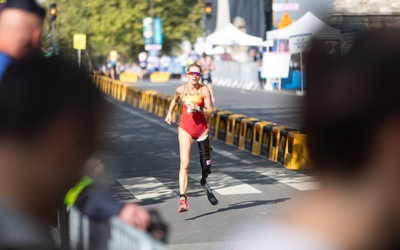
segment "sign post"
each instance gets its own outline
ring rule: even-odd
[[[301,79],[301,95],[305,94],[304,93],[303,80],[303,67],[302,52],[308,50],[311,44],[312,39],[312,35],[313,34],[309,33],[307,34],[303,34],[289,37],[289,39],[290,53],[293,54],[300,53],[300,59]]]
[[[81,60],[81,50],[85,50],[86,48],[86,34],[74,34],[73,41],[73,48],[78,50],[78,64],[80,68]]]

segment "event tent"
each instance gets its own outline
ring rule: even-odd
[[[287,40],[291,36],[310,33],[317,39],[336,39],[340,37],[340,30],[334,28],[327,25],[316,17],[310,12],[308,12],[292,24],[284,28],[270,31],[267,32],[267,40]]]
[[[253,46],[260,46],[263,42],[262,38],[254,36],[249,35],[243,32],[236,28],[233,24],[229,23],[228,23],[221,29],[213,33],[208,36],[207,37],[206,41],[213,44],[214,45],[232,45]]]

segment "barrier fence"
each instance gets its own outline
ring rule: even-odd
[[[234,114],[230,111],[214,108],[214,118],[206,118],[211,138],[222,141],[237,148],[278,163],[290,169],[309,169],[313,167],[309,157],[307,142],[307,134],[295,128],[285,126],[267,121],[261,121],[256,118],[250,118],[244,115]],[[155,115],[164,118],[167,114],[172,97],[153,90],[146,90],[102,76],[92,75],[92,79],[97,88],[116,99],[126,102],[134,107],[138,107]],[[238,80],[231,80],[235,77],[242,79],[247,79],[249,85],[240,85],[243,86],[252,86],[250,80],[256,78],[253,74],[257,68],[255,63],[242,64],[235,62],[217,62],[215,66],[220,68],[219,73],[212,75],[221,82],[226,83],[224,79],[229,79],[233,87],[241,82]],[[172,122],[179,124],[183,107],[182,102],[179,102],[173,111],[172,116]]]
[[[258,66],[257,62],[242,63],[238,62],[228,61],[224,61],[220,62],[214,62],[217,69],[211,72],[213,84],[220,86],[239,88],[246,89],[256,89],[260,86],[259,79],[259,75]]]
[[[132,226],[130,226],[124,223],[116,216],[111,217],[108,221],[100,221],[90,220],[87,216],[83,214],[76,208],[72,206],[59,211],[59,228],[52,228],[51,233],[56,242],[62,249],[81,250],[112,250],[116,249],[121,250],[167,250],[167,247],[159,240],[154,238],[148,234]]]

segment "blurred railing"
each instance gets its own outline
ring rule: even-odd
[[[213,85],[221,86],[246,89],[256,89],[260,87],[259,80],[259,74],[257,62],[242,63],[238,62],[228,61],[224,61],[220,62],[214,62],[216,70],[211,73]]]
[[[115,216],[106,221],[97,222],[99,221],[90,220],[87,216],[82,214],[76,207],[71,207],[64,211],[59,211],[59,229],[53,228],[52,233],[54,239],[63,249],[80,250],[163,250],[167,250],[166,246],[159,240],[152,237],[151,235],[124,223]]]

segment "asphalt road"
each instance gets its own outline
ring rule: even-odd
[[[234,249],[245,242],[250,242],[256,236],[254,229],[267,225],[277,220],[287,211],[296,206],[298,195],[304,194],[315,188],[314,179],[301,173],[288,170],[278,164],[236,149],[221,142],[212,140],[212,173],[207,180],[219,202],[216,206],[210,204],[201,187],[198,179],[201,173],[197,144],[192,146],[191,165],[189,171],[188,198],[189,212],[178,213],[179,186],[178,182],[179,162],[179,149],[176,124],[168,125],[161,118],[119,101],[108,98],[111,109],[110,115],[105,125],[105,131],[102,136],[103,143],[100,149],[93,157],[100,160],[105,165],[105,172],[98,180],[110,189],[114,197],[122,202],[136,202],[142,205],[145,209],[158,211],[169,226],[168,245],[169,249]],[[301,117],[295,110],[299,110],[298,103],[302,97],[262,92],[246,91],[217,87],[215,91],[218,107],[232,111],[239,110],[243,113],[260,118],[292,125],[300,124]],[[179,82],[163,84],[150,84],[140,87],[157,90],[171,95]],[[277,110],[293,110],[284,114]],[[244,105],[253,108],[243,109]]]

